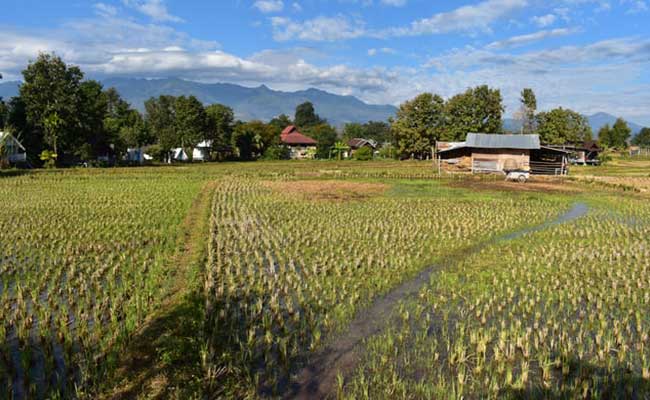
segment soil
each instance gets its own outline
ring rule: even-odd
[[[308,200],[345,201],[365,200],[370,198],[379,196],[389,189],[389,186],[385,184],[328,180],[298,180],[296,181],[264,181],[263,185],[278,192]]]
[[[345,333],[339,336],[329,343],[321,352],[310,358],[309,364],[298,373],[296,379],[284,397],[288,399],[325,399],[333,396],[337,388],[337,375],[349,377],[360,360],[358,352],[364,339],[381,332],[390,318],[391,312],[401,300],[415,295],[430,282],[431,277],[435,272],[454,264],[460,260],[478,252],[487,247],[503,241],[513,240],[526,234],[542,230],[554,225],[566,223],[586,215],[589,210],[587,205],[583,203],[576,203],[569,211],[555,219],[536,226],[526,228],[516,232],[502,235],[477,244],[468,249],[463,249],[445,258],[439,265],[428,268],[413,279],[405,282],[383,297],[375,301],[371,307],[360,311],[350,325]]]

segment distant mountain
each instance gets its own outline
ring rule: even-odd
[[[4,101],[8,101],[12,97],[18,95],[20,82],[14,81],[7,82],[0,82],[0,98],[4,98]]]
[[[272,90],[265,86],[251,88],[238,85],[221,83],[207,84],[171,78],[154,80],[123,78],[109,78],[101,82],[106,88],[115,87],[124,99],[140,111],[144,111],[144,102],[150,98],[162,95],[194,95],[206,105],[217,103],[228,105],[233,108],[238,118],[244,120],[258,119],[267,121],[283,113],[293,117],[296,106],[306,101],[312,102],[318,114],[337,127],[349,122],[385,121],[396,113],[396,107],[389,105],[369,105],[352,96],[342,96],[315,89],[293,92],[287,92]],[[0,83],[0,96],[9,98],[18,94],[18,82],[13,82]]]
[[[603,112],[600,112],[587,117],[590,126],[591,126],[594,138],[597,139],[598,132],[605,124],[613,125],[616,121],[617,117]],[[521,128],[521,122],[518,120],[507,118],[504,121],[504,130],[511,132],[520,132]],[[627,122],[632,131],[633,136],[637,134],[643,127],[640,125],[630,121]]]

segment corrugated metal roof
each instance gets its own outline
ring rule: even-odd
[[[475,148],[495,148],[518,149],[540,149],[540,141],[538,135],[528,135],[496,134],[468,133],[465,146]]]

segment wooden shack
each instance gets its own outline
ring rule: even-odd
[[[568,151],[541,146],[538,135],[485,134],[477,133],[468,133],[466,142],[456,143],[448,148],[437,152],[437,156],[442,163],[466,169],[474,173],[506,173],[510,171],[527,171],[532,174],[545,175],[567,175]]]

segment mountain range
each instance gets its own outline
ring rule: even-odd
[[[220,83],[208,84],[173,78],[161,79],[109,78],[102,81],[103,86],[116,88],[123,98],[140,111],[144,111],[144,102],[150,98],[162,95],[194,95],[205,104],[221,103],[232,107],[237,117],[242,120],[252,120],[257,119],[267,121],[283,113],[293,117],[296,106],[306,101],[312,102],[318,114],[332,124],[339,127],[349,122],[385,121],[396,114],[397,108],[391,105],[370,105],[352,96],[343,96],[312,88],[303,91],[289,92],[273,90],[263,85],[252,88],[234,84]],[[606,124],[612,125],[616,120],[615,116],[602,112],[587,117],[595,137],[600,128]],[[18,94],[19,82],[0,82],[0,97],[7,99]],[[507,131],[520,132],[521,124],[518,120],[505,118],[504,127]],[[634,135],[643,128],[638,124],[627,121]]]

